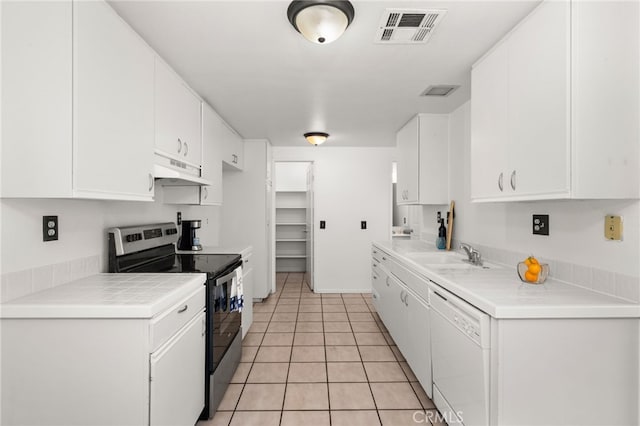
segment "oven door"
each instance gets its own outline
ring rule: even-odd
[[[213,283],[209,287],[209,298],[207,306],[210,311],[208,328],[212,351],[208,366],[209,372],[213,373],[241,328],[241,313],[234,304],[234,297],[241,297],[241,294],[237,294],[238,285],[237,284],[238,277],[242,277],[242,269],[240,264],[230,272],[222,276],[215,278]]]

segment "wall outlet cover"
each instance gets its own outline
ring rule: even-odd
[[[611,240],[618,241],[622,240],[622,228],[623,230],[622,218],[621,216],[611,215],[606,215],[604,223],[604,235],[607,240]]]
[[[43,232],[43,241],[53,241],[58,240],[59,233],[58,222],[58,216],[43,216],[43,224],[42,228]]]
[[[549,236],[549,214],[534,214],[533,217],[532,229],[532,233],[536,235],[544,235]]]

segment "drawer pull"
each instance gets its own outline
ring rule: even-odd
[[[178,313],[182,313],[186,311],[187,311],[188,307],[188,305],[184,305],[184,307],[179,310],[178,309]]]

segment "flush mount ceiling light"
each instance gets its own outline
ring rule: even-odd
[[[320,132],[309,132],[304,134],[304,136],[309,143],[316,146],[321,144],[325,142],[327,139],[329,135],[328,133]]]
[[[340,37],[353,20],[355,13],[353,6],[349,1],[340,1],[324,0],[308,1],[294,0],[289,6],[287,12],[288,19],[295,29],[303,35],[308,40],[315,43],[322,44],[330,43]]]

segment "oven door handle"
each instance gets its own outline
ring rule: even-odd
[[[233,271],[226,275],[222,277],[216,279],[215,284],[216,287],[232,279],[236,276],[236,272],[238,268],[237,268],[233,270]]]

